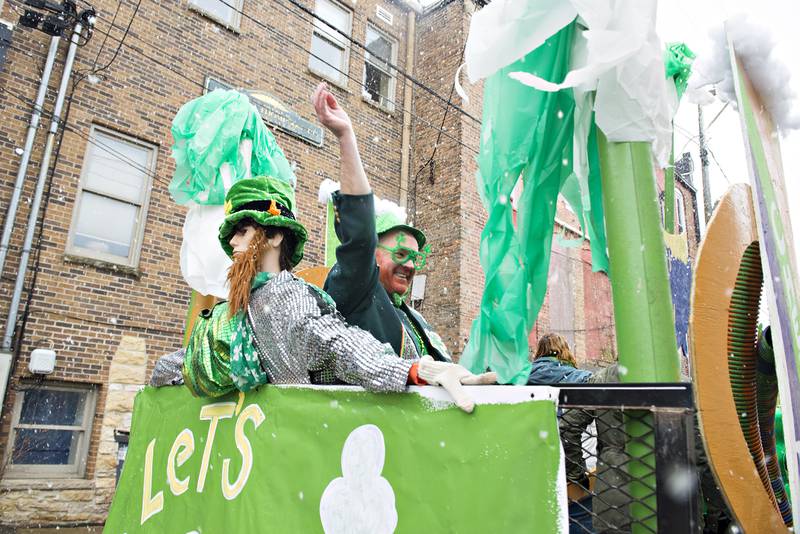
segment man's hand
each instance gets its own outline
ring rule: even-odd
[[[433,385],[441,385],[453,398],[457,406],[466,412],[471,413],[474,408],[474,402],[466,392],[463,385],[482,385],[495,384],[497,378],[496,373],[492,372],[475,375],[462,366],[455,364],[435,361],[431,356],[423,356],[418,365],[418,377]]]
[[[337,100],[328,88],[327,84],[322,82],[316,88],[312,96],[312,102],[319,122],[334,134],[339,139],[348,134],[353,132],[352,124],[348,115],[338,104]]]
[[[339,105],[325,83],[320,83],[314,92],[312,100],[319,122],[334,134],[339,142],[341,162],[340,175],[341,193],[349,195],[365,195],[371,192],[370,186],[362,165],[352,124],[348,115]]]

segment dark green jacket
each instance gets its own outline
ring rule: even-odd
[[[351,325],[357,326],[369,332],[380,341],[391,345],[397,355],[401,354],[405,330],[413,323],[425,344],[425,351],[438,361],[452,361],[441,339],[421,315],[404,304],[399,308],[394,306],[390,297],[379,281],[379,269],[374,258],[378,240],[376,232],[373,195],[347,195],[336,192],[333,196],[336,234],[341,243],[336,250],[337,263],[333,266],[325,282],[324,290],[333,298],[339,311]]]

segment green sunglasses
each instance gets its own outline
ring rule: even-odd
[[[427,261],[427,257],[430,252],[430,245],[426,245],[421,251],[417,251],[401,244],[405,237],[402,233],[397,236],[397,244],[393,247],[389,247],[378,243],[378,247],[391,253],[391,258],[393,262],[399,265],[406,264],[409,260],[412,261],[414,268],[418,271],[424,268]]]

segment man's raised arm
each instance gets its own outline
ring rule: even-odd
[[[329,90],[325,83],[319,83],[311,99],[320,123],[333,133],[339,141],[341,165],[340,169],[341,193],[348,195],[365,195],[370,193],[371,189],[364,170],[358,150],[355,134],[349,116],[338,104],[335,97]]]

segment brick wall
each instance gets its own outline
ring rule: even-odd
[[[66,132],[58,159],[44,223],[40,268],[25,332],[0,424],[0,454],[4,454],[18,381],[28,376],[28,357],[33,348],[52,345],[58,355],[55,371],[47,381],[86,382],[100,386],[85,480],[96,479],[103,413],[107,402],[109,367],[123,335],[140,337],[147,346],[147,376],[156,358],[179,347],[189,291],[179,272],[179,255],[184,209],[175,206],[166,190],[172,174],[170,122],[181,104],[201,94],[207,75],[234,86],[270,91],[305,119],[315,120],[309,97],[320,78],[307,69],[309,54],[300,48],[310,48],[312,22],[287,11],[286,4],[244,1],[244,12],[268,27],[243,16],[238,31],[231,31],[188,7],[186,2],[143,1],[117,58],[95,84],[84,80],[75,91],[68,123],[78,133]],[[132,273],[94,262],[71,261],[64,256],[91,125],[99,125],[157,146],[157,159],[145,226],[140,263]],[[351,45],[349,56],[349,81],[333,90],[354,121],[366,170],[377,194],[397,201],[399,195],[403,86],[401,77],[395,91],[396,111],[388,112],[363,99],[360,85],[364,69],[363,51]],[[324,177],[338,179],[338,149],[328,135],[322,149],[278,131],[275,136],[289,159],[297,164],[299,218],[314,237],[324,235],[325,211],[316,201],[317,186]],[[0,80],[1,89],[33,103],[50,38],[39,31],[17,27]],[[23,145],[31,106],[2,92],[0,102],[0,204],[7,207],[19,161],[14,149]],[[352,37],[363,44],[368,20],[397,41],[396,57],[402,68],[405,57],[406,10],[400,4],[376,0],[342,1],[354,12]],[[5,273],[0,283],[0,313],[7,313],[32,191],[44,144],[44,127],[39,130]],[[99,66],[109,61],[124,30],[113,28],[102,52],[101,47],[118,3],[108,0],[93,2],[99,14],[96,33],[89,44],[77,50],[75,73],[89,71],[99,51]],[[107,502],[101,498],[94,516],[40,511],[15,518],[40,523],[95,521],[103,516]],[[324,243],[320,238],[311,237],[302,267],[322,263]],[[66,48],[64,40],[51,81],[46,110],[52,109]],[[116,23],[123,28],[129,22],[134,4],[122,3]],[[391,27],[375,17],[376,4],[395,15]],[[2,17],[15,22],[18,17],[6,3]],[[69,482],[42,491],[75,490]],[[13,491],[0,486],[0,506]],[[83,482],[76,482],[82,491],[94,491]],[[313,0],[301,2],[313,9]]]

